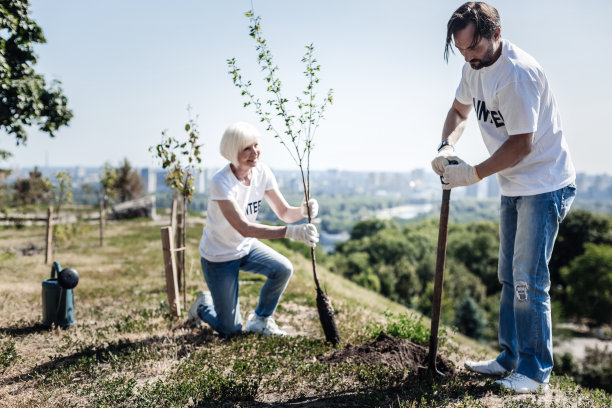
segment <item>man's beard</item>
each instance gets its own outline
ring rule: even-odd
[[[484,57],[483,59],[473,59],[469,61],[471,68],[475,70],[479,70],[485,67],[489,66],[493,63],[494,53],[493,49],[491,48]]]

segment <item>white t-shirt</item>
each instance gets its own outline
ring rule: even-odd
[[[535,59],[503,38],[501,57],[490,66],[474,71],[467,62],[463,67],[462,78],[456,92],[456,98],[461,104],[473,104],[484,143],[491,155],[510,137],[514,135],[533,132],[533,140],[532,151],[518,163],[497,173],[499,183],[502,194],[506,196],[516,196],[533,195],[553,191],[566,186],[575,180],[575,171],[563,132],[560,115],[544,71]]]
[[[207,260],[213,262],[224,262],[238,259],[248,254],[254,239],[245,237],[232,227],[222,213],[218,204],[218,200],[227,200],[234,199],[243,210],[246,217],[251,222],[255,221],[261,207],[265,191],[277,189],[277,182],[271,170],[264,163],[259,163],[252,171],[251,184],[247,186],[238,181],[231,169],[229,164],[217,172],[213,177],[211,185],[207,213],[207,220],[199,246],[200,255]]]

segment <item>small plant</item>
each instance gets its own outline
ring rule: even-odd
[[[16,362],[21,359],[21,358],[15,349],[15,343],[13,340],[9,340],[4,344],[0,346],[0,372],[2,372],[8,367]]]
[[[383,331],[392,336],[409,340],[415,343],[424,346],[428,346],[430,334],[430,329],[424,325],[422,316],[417,317],[412,314],[400,314],[396,315],[390,312],[385,312],[385,316],[387,320],[385,324],[376,322],[369,326],[365,331],[373,338],[378,337]],[[440,344],[444,344],[446,337],[446,333],[445,329],[440,329]]]
[[[286,149],[300,170],[306,204],[310,198],[310,155],[314,145],[314,136],[328,104],[333,102],[333,92],[331,88],[319,103],[314,89],[319,82],[317,74],[321,69],[314,57],[314,48],[312,44],[306,46],[306,52],[301,60],[305,65],[304,75],[307,81],[306,89],[295,100],[299,113],[298,117],[290,112],[289,101],[282,94],[281,82],[277,75],[278,68],[273,61],[273,57],[261,32],[261,18],[255,16],[252,10],[245,14],[250,22],[250,35],[256,42],[256,48],[258,56],[258,63],[265,75],[266,90],[271,96],[264,104],[254,94],[251,81],[244,81],[234,58],[228,59],[229,73],[232,77],[234,85],[241,90],[241,95],[245,97],[244,107],[252,105],[261,121],[267,125],[267,131],[271,132]],[[327,340],[335,345],[341,342],[330,300],[321,289],[316,272],[316,259],[314,247],[311,252],[313,275],[317,293],[317,307],[322,326]],[[280,120],[283,131],[279,131],[273,122],[275,117]],[[312,221],[310,208],[307,203],[308,215],[308,223]],[[274,114],[267,110],[266,105],[274,110]]]

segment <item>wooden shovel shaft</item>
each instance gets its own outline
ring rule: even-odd
[[[434,284],[434,291],[432,307],[431,328],[428,361],[428,367],[430,371],[436,371],[436,362],[438,342],[438,333],[441,309],[442,296],[447,243],[449,212],[450,196],[450,190],[443,190],[443,194],[441,206],[436,264]]]

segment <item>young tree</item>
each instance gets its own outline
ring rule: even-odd
[[[126,157],[120,166],[116,170],[116,177],[114,187],[117,196],[121,202],[135,199],[143,195],[144,187],[141,177],[137,170],[133,169]]]
[[[195,192],[194,181],[194,171],[201,171],[200,167],[201,161],[199,139],[200,135],[197,117],[192,119],[190,106],[188,108],[189,118],[184,130],[187,134],[187,141],[183,142],[168,135],[166,129],[162,133],[162,143],[149,148],[156,158],[160,160],[163,169],[167,170],[165,181],[182,199],[182,205],[180,209],[181,217],[181,232],[177,246],[185,248],[186,239],[186,227],[187,205],[193,198]],[[184,250],[178,257],[179,268],[178,285],[183,287],[184,304],[186,304],[185,257]]]
[[[286,149],[300,170],[306,204],[310,197],[310,155],[314,146],[313,141],[316,130],[328,104],[332,104],[332,89],[318,103],[315,88],[319,81],[317,74],[321,69],[314,57],[314,48],[312,44],[306,46],[306,52],[302,59],[305,66],[304,74],[307,81],[306,89],[295,100],[299,113],[298,117],[292,114],[289,105],[289,100],[282,95],[281,82],[277,75],[278,68],[273,61],[273,57],[261,32],[261,17],[255,17],[252,10],[246,13],[250,22],[250,35],[256,42],[256,48],[258,56],[258,63],[265,75],[264,80],[267,86],[267,91],[271,96],[264,104],[253,94],[251,81],[244,81],[234,58],[228,60],[229,73],[232,77],[234,84],[241,90],[241,94],[246,97],[244,107],[252,105],[261,120]],[[317,306],[320,318],[327,341],[336,344],[341,342],[334,318],[332,305],[326,294],[321,290],[316,271],[316,260],[314,247],[311,251],[313,273],[317,294]],[[284,130],[279,132],[273,123],[275,118],[279,119]],[[266,105],[273,109],[275,114],[267,111]],[[311,222],[310,209],[308,207],[308,222]]]
[[[56,206],[55,211],[56,216],[59,216],[62,205],[72,203],[72,176],[67,171],[61,171],[54,174],[58,182],[53,186]]]
[[[33,49],[33,44],[46,42],[41,28],[29,15],[29,2],[25,0],[3,0],[0,9],[0,127],[15,137],[18,145],[27,141],[26,127],[36,124],[42,132],[48,133],[53,138],[57,129],[68,124],[73,115],[71,111],[67,106],[67,99],[59,85],[60,81],[53,81],[49,86],[41,75],[35,72],[33,67],[37,61],[37,57]]]

